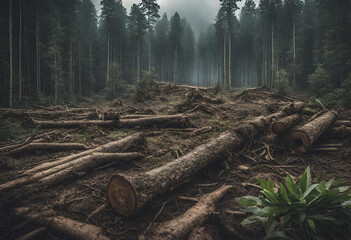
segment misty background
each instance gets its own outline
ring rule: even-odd
[[[160,16],[167,12],[168,17],[173,16],[175,12],[178,12],[180,16],[186,18],[192,27],[197,39],[200,33],[206,31],[208,27],[208,25],[214,23],[216,15],[220,7],[220,3],[219,0],[158,0],[158,4],[160,5]],[[138,4],[142,1],[138,0],[123,0],[123,4],[126,9],[129,14],[132,4]],[[102,0],[93,0],[99,16],[100,14],[100,8],[101,10],[100,1]],[[244,5],[246,1],[242,1],[237,3],[238,7],[241,9]],[[257,6],[260,0],[254,0]],[[239,9],[236,13],[237,17],[240,11]]]

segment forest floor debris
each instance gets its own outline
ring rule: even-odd
[[[262,234],[258,225],[242,227],[240,223],[246,216],[234,199],[246,195],[258,195],[260,190],[256,177],[270,178],[274,181],[284,181],[287,172],[294,177],[301,175],[307,165],[311,166],[312,173],[321,175],[322,180],[334,177],[347,179],[347,183],[351,184],[350,174],[351,168],[351,152],[350,129],[351,110],[340,110],[336,122],[323,134],[316,141],[307,153],[297,155],[289,152],[283,144],[284,137],[271,135],[269,127],[257,137],[250,136],[240,149],[234,151],[184,179],[171,190],[159,195],[133,216],[127,218],[114,213],[107,203],[106,189],[111,177],[116,174],[131,176],[139,175],[165,165],[185,156],[201,145],[206,145],[226,131],[232,131],[260,116],[268,116],[279,111],[283,106],[302,99],[281,96],[261,88],[243,90],[237,89],[232,92],[220,91],[215,88],[201,88],[163,83],[154,83],[150,92],[151,98],[136,102],[133,92],[126,93],[111,103],[96,96],[95,107],[85,103],[74,107],[45,107],[38,109],[16,110],[0,109],[0,121],[18,123],[24,120],[23,126],[17,125],[22,130],[6,129],[6,140],[0,141],[0,185],[18,178],[31,176],[36,173],[50,169],[80,158],[106,152],[112,153],[131,152],[142,154],[143,160],[132,162],[120,162],[98,166],[93,169],[75,170],[76,177],[57,183],[43,191],[36,191],[35,186],[15,188],[0,195],[0,215],[8,217],[0,219],[0,238],[13,239],[32,234],[45,239],[61,238],[59,233],[36,223],[23,221],[15,215],[15,209],[25,206],[34,211],[51,213],[47,217],[51,218],[59,216],[79,222],[92,224],[101,229],[104,236],[113,239],[137,239],[155,227],[171,221],[184,214],[197,203],[189,199],[198,200],[225,184],[233,187],[216,204],[216,211],[213,215],[214,220],[208,219],[206,229],[211,229],[210,233],[203,233],[200,225],[191,235],[212,235],[221,239],[251,239]],[[154,118],[158,116],[182,116],[187,113],[186,119],[176,118],[187,124],[162,126],[152,121],[147,127],[137,126],[133,128],[117,128],[113,126],[77,126],[72,129],[58,129],[52,130],[33,128],[30,120],[36,113],[40,113],[38,120],[43,121],[55,119],[62,121],[90,120],[107,121],[115,121],[118,113],[118,121],[125,121]],[[7,154],[32,143],[79,143],[91,149],[82,151],[71,149],[55,152],[44,152],[39,155],[24,151],[14,155]],[[316,120],[326,114],[326,110],[316,115],[321,109],[311,108],[314,113],[310,115],[302,114],[286,120],[287,128],[299,120],[302,126],[312,118]],[[105,148],[111,141],[116,143],[109,150]]]

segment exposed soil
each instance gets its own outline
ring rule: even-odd
[[[218,214],[209,223],[211,231],[218,239],[260,239],[263,230],[257,225],[242,227],[239,223],[246,217],[231,214],[226,210],[240,210],[240,206],[235,202],[235,198],[246,195],[259,195],[256,178],[260,177],[269,178],[276,182],[283,182],[287,173],[297,178],[309,164],[314,177],[320,175],[322,180],[334,177],[347,179],[347,183],[351,185],[351,139],[332,139],[328,136],[322,136],[315,145],[326,143],[342,143],[343,147],[338,152],[311,152],[301,155],[290,154],[282,145],[281,140],[273,138],[268,130],[263,137],[248,141],[241,151],[232,153],[231,157],[200,171],[185,183],[161,196],[159,196],[146,206],[135,216],[126,218],[118,215],[108,206],[94,216],[88,217],[94,210],[106,203],[106,187],[111,176],[117,173],[129,174],[153,169],[189,152],[197,146],[210,140],[226,130],[235,127],[239,123],[261,115],[268,115],[277,111],[283,106],[295,100],[294,98],[281,96],[263,89],[247,90],[236,90],[232,92],[219,91],[215,89],[205,90],[196,90],[170,85],[154,86],[147,99],[136,98],[132,89],[113,101],[108,101],[101,96],[82,100],[76,107],[82,107],[117,110],[122,116],[128,114],[140,114],[163,115],[187,113],[191,121],[189,128],[213,127],[211,131],[196,135],[177,129],[140,128],[128,129],[109,129],[90,126],[77,129],[58,129],[57,131],[36,129],[23,130],[15,139],[0,143],[0,147],[25,140],[29,135],[52,132],[42,138],[44,142],[73,142],[82,143],[90,147],[96,146],[125,137],[137,132],[155,132],[148,136],[145,145],[131,150],[142,153],[146,156],[144,160],[95,169],[54,187],[39,191],[29,188],[18,189],[0,197],[0,239],[15,239],[39,227],[17,218],[13,214],[13,209],[19,207],[28,207],[41,212],[49,212],[83,222],[87,222],[103,228],[104,234],[112,239],[137,239],[153,222],[157,223],[176,217],[194,205],[194,202],[179,199],[178,196],[183,196],[196,198],[214,190],[225,183],[234,186],[217,205]],[[23,154],[16,156],[0,156],[0,184],[16,178],[21,171],[50,160],[73,153],[71,152],[36,152]],[[47,230],[41,235],[39,239],[67,239],[57,233]],[[342,110],[338,118],[351,119],[351,110]],[[198,184],[216,183],[208,187],[198,186]],[[272,157],[261,152],[269,150]],[[164,204],[162,212],[154,218]],[[195,96],[189,101],[189,96]],[[240,165],[249,167],[244,169]],[[311,117],[306,115],[305,120]]]

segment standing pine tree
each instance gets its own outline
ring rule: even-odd
[[[171,23],[170,32],[170,41],[172,46],[174,50],[173,72],[173,82],[176,83],[177,81],[177,75],[178,49],[179,44],[182,31],[183,31],[179,14],[176,12],[172,17],[170,23]]]
[[[147,21],[141,9],[138,5],[134,4],[131,6],[131,10],[129,18],[129,28],[131,35],[132,40],[136,41],[137,47],[137,81],[140,82],[141,78],[141,60],[140,62],[141,56],[141,45],[142,37],[144,36],[146,28],[147,28]]]
[[[235,11],[238,9],[237,2],[242,0],[220,0],[221,4],[221,8],[223,9],[224,15],[228,29],[228,63],[229,67],[228,78],[228,87],[229,91],[231,89],[232,79],[232,56],[231,58],[232,52],[232,40],[233,26],[235,18]]]
[[[141,7],[142,10],[146,17],[147,21],[148,41],[148,71],[151,72],[151,33],[153,29],[155,23],[158,18],[160,18],[160,15],[158,14],[160,7],[157,3],[157,0],[142,0]]]

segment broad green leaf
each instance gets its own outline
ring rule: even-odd
[[[340,193],[347,191],[350,187],[351,186],[344,186],[336,188],[338,189]]]
[[[300,226],[302,226],[304,222],[306,217],[306,213],[304,212],[300,212],[299,215],[299,222]]]
[[[308,222],[308,224],[314,233],[316,233],[316,230],[315,225],[313,220],[309,219],[307,220]]]
[[[309,216],[308,218],[315,221],[329,221],[333,222],[337,224],[338,222],[335,218],[328,215],[311,215],[313,216]]]
[[[307,189],[306,190],[303,194],[302,197],[302,199],[305,199],[314,189],[318,187],[319,184],[314,184],[312,185]]]
[[[301,198],[301,190],[297,187],[289,174],[288,173],[286,180],[286,186],[289,192],[298,200],[302,199]]]
[[[264,190],[266,190],[270,192],[274,193],[273,187],[272,186],[269,182],[262,178],[258,178],[257,180]]]
[[[333,185],[333,187],[337,188],[338,187],[339,187],[346,182],[346,179],[339,179],[335,180],[335,181]]]
[[[333,178],[329,180],[326,185],[326,190],[329,190],[332,185],[334,182],[335,178]]]
[[[321,175],[318,175],[313,181],[314,183],[318,183],[320,178],[321,178]]]
[[[235,199],[239,204],[246,207],[253,206],[258,206],[262,205],[262,200],[261,202],[260,198],[251,196],[243,196],[245,197],[240,197]]]
[[[285,239],[290,240],[291,238],[287,236],[284,232],[280,231],[276,231],[272,232],[266,235],[266,237],[262,240],[275,239]]]
[[[271,217],[277,214],[280,214],[285,213],[289,211],[289,207],[282,207],[268,206],[270,207],[265,207],[255,214],[262,217]]]
[[[249,217],[245,219],[241,222],[241,225],[245,225],[250,224],[257,222],[265,223],[263,222],[267,221],[267,218],[265,217],[256,216],[252,216],[250,217]]]
[[[283,184],[280,184],[280,192],[283,199],[290,205],[292,202],[289,197],[287,193],[286,189]]]
[[[263,191],[260,191],[273,203],[279,203],[279,201],[275,194],[271,192],[266,190],[265,188]]]
[[[301,176],[299,182],[299,186],[302,192],[305,192],[307,188],[309,188],[311,184],[311,175],[310,168],[309,165]]]
[[[247,213],[251,213],[255,214],[261,210],[260,208],[253,206],[251,207],[249,207],[243,210],[243,211]]]
[[[346,207],[350,207],[351,209],[351,200],[347,200],[349,201],[344,201],[346,202],[342,203],[342,206]]]
[[[325,107],[321,101],[322,100],[316,99],[315,98],[316,103],[318,103],[324,110],[325,108]]]

